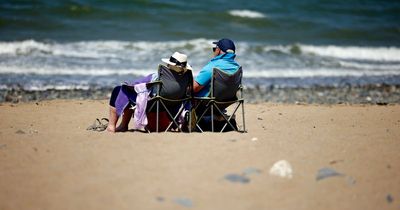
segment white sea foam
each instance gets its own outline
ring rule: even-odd
[[[340,66],[346,68],[364,70],[369,70],[384,71],[388,70],[393,71],[400,71],[400,64],[395,65],[397,64],[377,63],[363,63],[355,62],[343,61],[339,61]]]
[[[44,52],[50,51],[50,49],[49,45],[39,42],[32,40],[24,40],[26,41],[6,42],[0,42],[0,55],[3,54],[26,54],[32,51],[32,50],[41,51],[46,51]]]
[[[301,53],[306,54],[325,57],[329,57],[343,59],[366,60],[372,61],[395,62],[400,62],[400,48],[396,47],[374,47],[352,46],[327,46],[305,45],[299,44],[291,46],[277,45],[267,45],[262,47],[263,51],[279,51],[285,53],[291,53],[297,46]],[[244,46],[248,48],[252,46]]]
[[[138,69],[119,69],[95,68],[91,69],[75,68],[57,68],[46,66],[48,67],[40,67],[42,68],[23,66],[25,67],[0,66],[0,73],[5,74],[25,74],[48,75],[80,75],[97,76],[120,75],[140,75],[144,76],[154,72],[154,70]]]
[[[321,56],[331,57],[345,59],[369,60],[374,61],[400,61],[400,49],[395,47],[366,47],[344,46],[346,47],[338,46],[318,46],[304,45],[300,45],[301,51],[304,53],[309,53]]]
[[[89,85],[39,85],[33,86],[31,85],[23,88],[26,90],[37,91],[42,91],[54,89],[57,90],[70,90],[74,89],[83,90],[88,90],[90,89]]]
[[[246,18],[264,18],[267,16],[262,13],[256,11],[248,10],[231,10],[227,12],[233,16],[241,17]]]
[[[0,74],[25,74],[48,75],[90,75],[97,76],[134,74],[139,75],[146,75],[154,72],[161,58],[167,57],[175,51],[180,51],[189,55],[189,61],[193,66],[195,74],[208,62],[211,57],[212,40],[200,38],[191,40],[151,42],[147,41],[89,41],[60,43],[54,42],[41,42],[33,40],[10,42],[0,42]],[[238,61],[243,65],[245,77],[292,77],[359,76],[400,75],[400,48],[394,47],[370,47],[340,46],[288,45],[272,45],[257,43],[242,42],[238,41],[237,45]],[[292,53],[295,48],[299,49],[300,54]]]
[[[244,77],[251,78],[297,78],[320,77],[341,77],[352,76],[356,77],[365,76],[391,76],[396,75],[396,76],[400,75],[400,71],[396,70],[376,71],[362,71],[355,69],[345,69],[347,70],[339,69],[331,69],[327,68],[313,69],[306,69],[308,68],[300,69],[292,69],[288,68],[286,69],[271,69],[258,71],[254,70],[249,70],[243,72]]]
[[[155,51],[167,52],[172,49],[181,48],[190,48],[191,51],[201,51],[205,48],[210,48],[214,40],[198,39],[192,39],[194,40],[170,41],[157,42],[139,41],[135,42],[121,41],[88,41],[64,43],[46,43],[33,40],[10,42],[0,42],[0,54],[18,55],[31,53],[33,51],[40,51],[49,54],[63,56],[82,57],[87,58],[110,57],[123,56],[126,54],[119,54],[122,52],[134,52],[140,54],[144,53],[149,55],[152,53],[156,53]]]
[[[33,40],[10,42],[0,42],[0,55],[17,55],[28,54],[34,52],[39,52],[52,55],[59,56],[89,58],[134,58],[135,55],[138,59],[158,55],[163,56],[175,50],[181,50],[188,54],[195,55],[199,53],[206,55],[210,54],[208,49],[212,46],[211,42],[216,40],[214,40],[200,38],[198,39],[175,41],[161,41],[157,42],[141,41],[132,42],[126,41],[91,41],[60,43],[52,43],[40,42]],[[301,44],[297,45],[302,53],[319,56],[330,57],[345,59],[368,60],[373,61],[400,61],[400,48],[394,47],[368,47],[346,46],[326,46],[304,45]],[[244,52],[247,53],[253,48],[260,48],[264,51],[276,50],[289,54],[293,46],[257,44],[245,42],[237,42],[238,53]]]

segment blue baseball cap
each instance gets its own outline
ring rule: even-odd
[[[228,50],[234,51],[233,52],[234,54],[235,50],[235,45],[233,41],[229,39],[225,38],[223,38],[216,42],[213,42],[213,44],[217,44],[215,45],[219,48],[224,52],[228,52]]]

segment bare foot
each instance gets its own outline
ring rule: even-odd
[[[109,132],[114,133],[116,132],[115,126],[111,126],[110,124],[108,125],[106,130]]]

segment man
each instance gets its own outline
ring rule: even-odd
[[[212,75],[213,68],[218,68],[222,70],[227,73],[232,74],[236,72],[239,68],[239,64],[234,60],[236,56],[235,51],[235,45],[233,41],[229,39],[224,38],[216,42],[212,43],[217,45],[213,49],[213,57],[209,63],[205,66],[201,70],[197,76],[194,80],[193,85],[193,89],[195,96],[200,97],[208,96],[209,95],[211,79]]]

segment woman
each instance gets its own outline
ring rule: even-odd
[[[112,132],[123,132],[128,130],[128,125],[133,114],[133,110],[129,108],[133,103],[129,101],[136,101],[137,93],[133,90],[126,87],[128,86],[116,86],[112,92],[109,104],[110,105],[109,114],[109,122],[107,127],[107,131]],[[165,63],[169,69],[174,71],[181,72],[188,70],[192,70],[191,66],[187,62],[187,55],[177,52],[176,52],[168,59],[160,59]],[[157,79],[157,73],[153,73],[130,83],[126,83],[130,86],[137,85],[143,83],[148,83],[153,81]],[[122,115],[121,124],[117,128],[116,126],[118,119]]]

